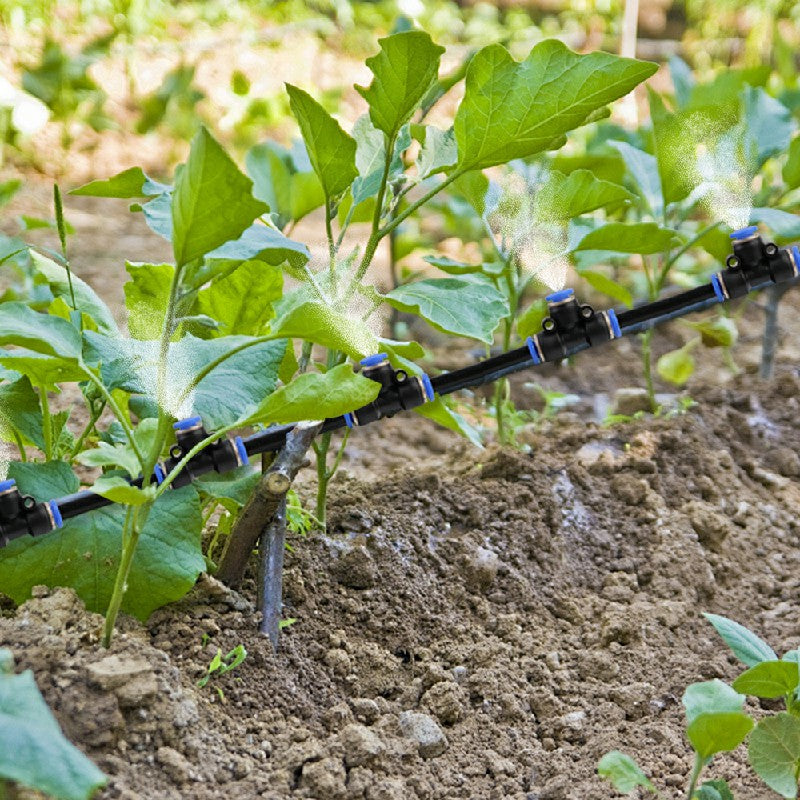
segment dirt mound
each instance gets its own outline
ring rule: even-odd
[[[181,603],[158,611],[144,628],[129,620],[109,652],[98,648],[99,617],[87,614],[68,590],[45,591],[0,621],[0,644],[12,648],[20,668],[30,667],[69,737],[83,748],[111,777],[103,798],[298,798],[380,800],[581,800],[614,796],[594,774],[598,757],[611,748],[635,754],[660,786],[682,787],[691,764],[682,732],[681,693],[690,681],[733,677],[739,669],[700,614],[703,609],[736,618],[782,650],[798,646],[800,468],[799,377],[785,372],[760,393],[745,378],[705,394],[699,406],[683,415],[606,429],[559,419],[532,440],[533,455],[489,450],[480,463],[456,460],[443,470],[398,472],[378,482],[343,481],[333,492],[329,535],[300,540],[287,556],[286,616],[295,618],[277,655],[257,633],[249,583],[239,596],[206,579]],[[743,751],[715,762],[715,773],[732,781],[744,800],[763,797],[766,790],[750,775]],[[218,647],[226,651],[241,643],[250,654],[240,667],[202,690],[195,685]]]

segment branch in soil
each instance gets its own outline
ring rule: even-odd
[[[271,522],[299,470],[303,466],[308,448],[321,427],[322,422],[300,422],[287,435],[286,443],[260,481],[241,513],[232,530],[222,556],[219,569],[214,577],[232,588],[240,586],[251,553],[261,537],[264,530]]]
[[[286,513],[287,501],[285,493],[280,501],[271,521],[264,529],[261,535],[259,546],[260,567],[259,572],[259,600],[258,604],[263,616],[258,630],[270,639],[274,651],[277,651],[282,607],[282,576],[286,535]]]

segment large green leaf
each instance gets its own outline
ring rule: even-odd
[[[467,71],[465,95],[457,113],[454,126],[459,155],[458,169],[463,170],[483,168],[530,156],[560,145],[566,133],[590,121],[595,113],[628,92],[656,71],[656,64],[599,53],[578,56],[558,40],[547,40],[535,46],[523,63],[516,62],[504,47],[498,44],[485,47],[474,56]]]
[[[274,322],[270,335],[276,338],[296,338],[316,343],[331,349],[341,350],[356,361],[379,350],[376,337],[364,323],[335,311],[320,302],[310,301],[299,304]]]
[[[93,181],[68,192],[73,195],[109,198],[118,198],[127,199],[153,196],[161,194],[170,188],[165,185],[154,181],[147,176],[140,167],[132,167],[121,172],[108,179]]]
[[[737,692],[762,698],[777,698],[788,694],[795,689],[800,681],[800,675],[798,671],[798,664],[790,661],[776,660],[774,661],[763,661],[747,670],[734,681],[733,687]]]
[[[578,251],[600,250],[625,253],[650,254],[664,252],[681,240],[679,234],[674,230],[660,227],[654,223],[620,223],[612,222],[595,229],[584,236],[573,250]]]
[[[761,720],[751,735],[748,745],[748,757],[753,768],[767,785],[784,798],[797,798],[798,787],[797,772],[800,761],[800,719],[784,712],[775,715]]]
[[[488,282],[451,277],[438,279],[426,279],[403,285],[391,291],[385,296],[390,305],[400,310],[417,314],[439,330],[476,339],[488,343],[492,343],[492,334],[500,322],[509,312],[508,304],[503,295]]]
[[[608,779],[617,791],[627,794],[639,787],[655,792],[654,786],[636,762],[629,756],[619,751],[611,751],[603,756],[598,764],[597,772],[600,776]]]
[[[753,172],[759,170],[767,159],[784,152],[789,146],[791,137],[796,125],[788,108],[759,87],[745,86],[743,93],[743,112],[749,159]]]
[[[28,377],[33,385],[52,388],[59,383],[80,381],[86,379],[86,373],[78,360],[43,354],[24,349],[6,350],[0,349],[0,365],[20,373]]]
[[[253,411],[274,388],[286,345],[285,340],[262,341],[246,336],[229,336],[205,340],[188,335],[170,344],[168,356],[168,395],[174,405],[167,409],[177,417],[200,415],[209,431],[230,425]],[[110,388],[117,388],[152,399],[155,393],[158,356],[158,342],[107,337],[87,331],[86,359],[92,363],[100,363],[104,383]],[[187,393],[188,385],[209,365],[232,351],[238,351],[224,360],[199,382],[193,392]]]
[[[355,163],[356,143],[352,137],[345,133],[336,120],[315,100],[306,92],[287,83],[286,88],[290,98],[291,110],[298,122],[307,148],[309,157],[326,195],[329,200],[342,194],[351,184],[358,173]]]
[[[746,698],[719,679],[715,679],[710,681],[695,683],[688,686],[683,695],[682,700],[686,713],[688,723],[692,722],[702,713],[734,712],[741,711]]]
[[[14,381],[6,381],[0,382],[0,439],[11,442],[15,441],[14,433],[18,434],[24,444],[31,444],[44,451],[43,422],[38,396],[34,391],[28,377],[23,376]]]
[[[49,356],[56,356],[65,360],[75,360],[81,355],[81,336],[79,331],[69,322],[59,317],[36,312],[21,302],[0,303],[0,345],[16,345]]]
[[[92,318],[102,332],[109,333],[114,333],[118,331],[117,325],[108,307],[93,290],[90,286],[73,273],[71,277],[71,289],[70,285],[70,277],[65,267],[43,256],[32,249],[30,253],[33,266],[38,274],[44,278],[54,296],[62,298],[72,309],[72,297],[74,293],[76,309]]]
[[[311,258],[307,246],[286,237],[279,231],[266,225],[256,223],[246,229],[238,239],[229,241],[207,254],[206,263],[211,259],[244,261],[250,259],[257,259],[273,265],[282,265],[285,261],[294,266],[302,266]]]
[[[244,262],[225,278],[216,281],[198,294],[198,309],[220,323],[220,332],[225,335],[239,334],[256,336],[262,332],[266,323],[274,314],[272,303],[282,295],[283,277],[280,268],[259,261],[251,260]]]
[[[800,217],[795,214],[769,207],[759,208],[752,208],[750,219],[750,224],[762,223],[767,226],[771,235],[771,239],[780,243],[794,241],[800,237]]]
[[[440,58],[444,52],[444,48],[434,44],[429,35],[421,31],[405,31],[379,40],[380,49],[379,53],[367,59],[366,63],[373,74],[373,79],[369,87],[355,86],[357,90],[369,104],[370,117],[375,127],[384,132],[388,141],[393,142],[402,127],[410,118],[428,92],[437,80]]]
[[[613,141],[608,143],[615,147],[623,158],[627,169],[634,181],[638,193],[645,202],[652,215],[657,219],[663,218],[664,202],[657,160],[653,155],[622,141]]]
[[[33,585],[72,586],[91,611],[105,612],[111,595],[122,548],[121,537],[125,511],[122,507],[108,507],[66,520],[63,528],[40,538],[21,537],[0,550],[0,584],[6,594],[19,603],[29,598]],[[153,507],[141,533],[122,609],[143,621],[157,608],[182,597],[192,586],[205,565],[200,545],[201,517],[197,494],[190,486],[165,493]],[[21,491],[41,501],[76,492],[77,480],[64,462],[51,462],[47,464],[10,464],[9,475],[16,479]]]
[[[175,268],[169,264],[154,264],[126,262],[126,269],[132,279],[124,284],[125,303],[128,313],[128,329],[131,336],[138,339],[151,340],[160,338]]]
[[[352,191],[353,202],[357,205],[378,194],[385,165],[386,149],[387,144],[383,133],[372,125],[369,115],[362,115],[356,121],[353,128],[353,135],[357,145],[355,160],[359,175],[353,182]],[[408,126],[404,126],[397,135],[387,178],[391,179],[403,171],[402,153],[411,145],[411,136]]]
[[[287,423],[305,420],[319,420],[339,416],[368,404],[376,398],[380,390],[380,384],[353,372],[349,364],[340,364],[323,374],[313,373],[302,374],[270,395],[249,420],[268,423]]]
[[[106,776],[79,750],[66,739],[38,689],[32,672],[28,670],[18,675],[7,675],[0,673],[0,780],[9,780],[42,792],[59,800],[88,800],[98,788],[107,782]]]
[[[547,222],[565,221],[601,208],[614,209],[633,199],[632,195],[623,187],[610,182],[595,178],[589,170],[578,169],[568,175],[555,171],[549,173],[546,180],[536,191],[534,206],[534,216],[539,220]]]
[[[453,129],[443,130],[431,125],[417,127],[418,131],[414,136],[420,141],[421,147],[416,162],[418,178],[422,180],[443,171],[455,164],[458,159],[458,151]]]
[[[686,732],[693,748],[702,759],[706,759],[718,753],[736,749],[744,740],[753,727],[753,719],[741,712],[721,712],[717,713],[703,713],[696,717],[689,725]]]
[[[201,128],[193,139],[189,158],[178,174],[172,200],[172,218],[173,248],[176,264],[181,266],[214,250],[225,243],[238,238],[257,217],[270,209],[252,196],[253,182],[242,173],[224,150],[205,128]]]
[[[750,668],[763,661],[772,661],[777,660],[777,656],[770,646],[753,633],[743,626],[725,617],[708,613],[704,613],[705,618],[709,621],[737,658]]]

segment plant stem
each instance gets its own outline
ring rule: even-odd
[[[776,285],[769,288],[766,293],[767,299],[765,310],[765,325],[762,340],[762,350],[759,371],[759,378],[766,381],[772,376],[778,341],[779,326],[778,321],[780,299],[789,287],[785,285]]]
[[[317,481],[316,508],[315,514],[322,530],[324,531],[326,527],[326,512],[327,490],[328,483],[330,479],[327,467],[327,456],[331,440],[331,433],[325,433],[320,438],[319,442],[313,443],[313,447],[316,457]]]
[[[128,506],[122,532],[122,553],[109,605],[106,612],[102,640],[102,646],[106,648],[110,647],[116,621],[127,587],[127,581],[138,541],[141,527],[146,519],[151,503],[136,507]],[[138,515],[144,510],[144,519],[140,520]]]
[[[704,765],[703,759],[699,755],[695,754],[695,760],[691,776],[686,800],[690,800],[694,797],[695,789]]]
[[[45,460],[50,462],[53,458],[53,438],[52,417],[50,411],[46,387],[42,384],[39,388],[40,402],[42,410],[43,422],[43,432],[45,452]]]
[[[69,457],[71,461],[81,450],[84,442],[93,429],[106,404],[104,401],[103,403],[90,404],[90,419],[71,450]]]
[[[650,329],[641,334],[641,354],[643,370],[651,413],[655,413],[657,409],[652,371],[651,343],[653,331]]]
[[[665,261],[659,279],[659,286],[663,286],[669,271],[679,258],[687,252],[701,239],[708,233],[721,225],[721,221],[717,221],[705,227],[667,259]]]

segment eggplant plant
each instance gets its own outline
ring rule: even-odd
[[[25,535],[0,550],[0,588],[17,602],[27,599],[34,584],[73,586],[91,610],[106,612],[103,642],[109,644],[120,609],[144,620],[156,608],[185,594],[207,564],[201,546],[202,525],[219,499],[241,498],[253,476],[244,468],[229,480],[210,475],[178,490],[171,487],[193,457],[231,431],[247,427],[339,416],[372,402],[381,386],[354,371],[351,364],[381,351],[409,375],[419,374],[420,345],[381,338],[374,316],[382,305],[411,312],[445,333],[489,343],[509,308],[507,298],[490,279],[472,275],[416,280],[382,295],[367,278],[379,247],[399,225],[447,187],[482,180],[480,171],[561,146],[568,132],[594,119],[606,106],[652,74],[657,65],[600,53],[577,55],[557,41],[543,41],[520,63],[498,44],[478,50],[467,68],[465,93],[450,130],[426,126],[417,157],[408,168],[401,156],[412,146],[410,120],[436,89],[442,49],[420,30],[382,38],[379,53],[366,61],[373,77],[368,87],[357,87],[369,107],[350,134],[305,90],[287,85],[290,105],[304,139],[305,153],[268,145],[248,154],[246,177],[206,128],[195,134],[187,161],[177,169],[171,185],[153,180],[138,167],[76,189],[73,195],[130,199],[152,230],[172,243],[173,264],[126,262],[127,337],[105,304],[70,268],[62,233],[62,255],[30,254],[37,284],[50,292],[45,312],[21,300],[0,303],[0,330],[4,431],[17,445],[20,459],[7,469],[21,491],[41,502],[79,489],[74,463],[100,471],[88,488],[118,504],[68,520],[62,531],[33,539]],[[155,469],[174,444],[173,423],[197,415],[211,433],[192,447],[166,476]],[[326,244],[325,258],[315,264],[306,245],[288,237],[283,230],[321,204]],[[343,444],[333,457],[328,433],[314,442],[318,482],[316,518],[324,526],[328,484],[342,458]],[[464,423],[436,397],[420,413],[460,431]],[[50,400],[70,383],[83,411],[53,410]],[[364,242],[345,244],[350,225],[366,216],[369,231]]]

